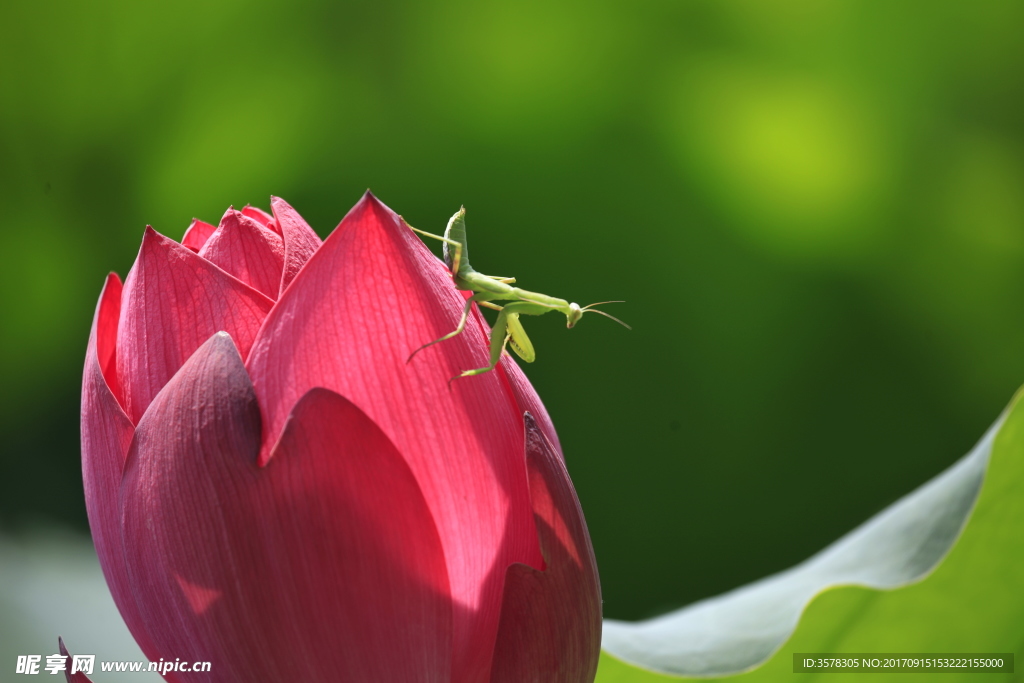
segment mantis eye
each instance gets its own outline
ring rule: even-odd
[[[569,306],[569,311],[567,314],[567,328],[573,328],[583,315],[583,310],[577,303],[571,303]]]

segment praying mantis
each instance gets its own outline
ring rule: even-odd
[[[582,307],[562,299],[514,287],[515,278],[484,275],[474,270],[469,264],[464,206],[449,220],[443,237],[410,227],[415,233],[442,241],[444,260],[452,274],[455,285],[460,290],[475,292],[466,302],[459,323],[455,330],[416,349],[407,360],[407,364],[419,352],[435,344],[451,339],[464,331],[473,303],[499,312],[490,337],[490,364],[484,367],[465,371],[449,380],[482,374],[494,370],[508,344],[525,362],[532,363],[536,357],[534,348],[519,319],[521,315],[541,315],[554,311],[562,313],[567,317],[567,328],[572,329],[585,313],[598,313],[630,329],[629,325],[609,314],[593,307],[609,303],[623,303],[619,301],[599,302]],[[500,306],[493,301],[511,302]]]

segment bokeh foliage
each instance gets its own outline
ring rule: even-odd
[[[527,370],[554,417],[594,537],[609,616],[637,619],[711,595],[797,563],[967,452],[1024,378],[1024,8],[1019,2],[697,0],[469,2],[306,2],[48,3],[8,0],[0,8],[0,196],[4,206],[3,331],[0,341],[0,524],[13,529],[41,519],[85,527],[77,446],[78,378],[93,307],[106,271],[128,272],[146,224],[178,239],[193,216],[215,222],[229,204],[267,206],[269,194],[283,196],[325,235],[368,187],[416,227],[439,230],[458,205],[466,204],[476,268],[516,276],[525,287],[581,302],[626,299],[614,312],[635,326],[632,333],[595,318],[568,333],[554,318],[526,321],[540,356]]]

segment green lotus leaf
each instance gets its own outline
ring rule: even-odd
[[[793,676],[793,653],[1007,653],[1019,650],[1024,642],[1024,441],[1024,409],[1020,393],[972,451],[954,465],[801,564],[783,572],[657,618],[630,623],[606,619],[598,683],[654,683],[682,677],[760,681],[788,679]],[[943,674],[943,681],[973,680],[978,673]],[[820,680],[820,674],[800,674],[805,681]],[[1013,675],[986,675],[993,683]],[[871,676],[874,683],[883,683],[887,674]]]

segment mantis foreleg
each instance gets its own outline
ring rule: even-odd
[[[515,302],[504,305],[501,310],[492,329],[490,343],[490,366],[466,371],[453,378],[474,376],[493,370],[499,361],[506,345],[510,344],[517,354],[527,362],[533,362],[536,357],[534,348],[519,320],[520,315],[540,315],[549,311],[551,307],[530,302]]]

